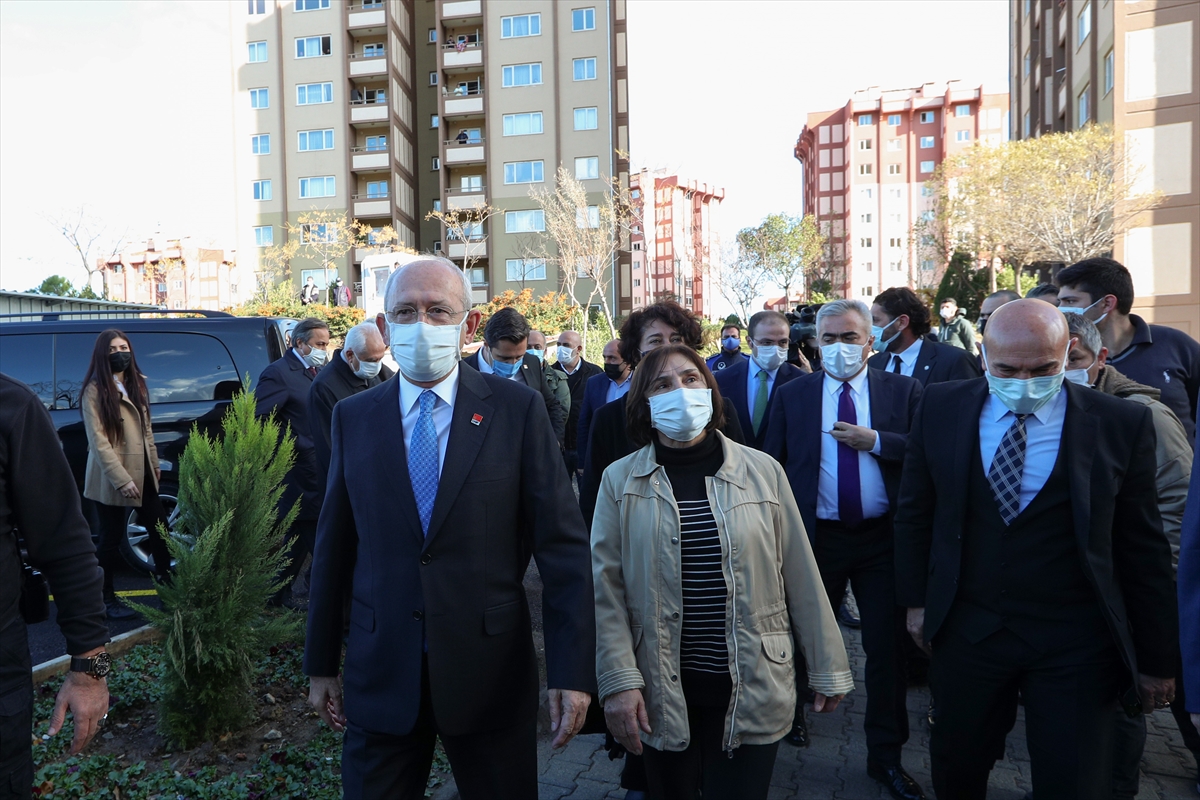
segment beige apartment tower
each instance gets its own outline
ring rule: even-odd
[[[553,188],[557,167],[564,166],[600,197],[609,177],[628,183],[628,123],[624,0],[233,0],[231,8],[240,264],[255,273],[262,250],[288,235],[282,224],[313,208],[344,212],[375,227],[394,226],[404,247],[446,255],[460,263],[469,255],[476,303],[510,288],[532,287],[540,294],[562,286],[556,266],[521,259],[523,237],[540,235],[543,227],[530,187]],[[453,242],[438,222],[424,219],[431,210],[469,207],[483,202],[500,210],[482,227]],[[628,253],[615,268],[610,301],[618,310],[630,308]],[[338,266],[341,277],[353,286],[360,280],[359,263],[373,249],[353,249]],[[317,264],[293,264],[293,281],[297,287]]]

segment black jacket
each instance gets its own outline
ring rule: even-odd
[[[327,473],[332,451],[331,426],[333,407],[340,401],[389,379],[394,373],[386,365],[382,365],[379,375],[368,381],[356,376],[338,349],[331,357],[330,361],[311,382],[308,404],[310,431],[323,484]]]
[[[1155,433],[1149,409],[1087,388],[1066,383],[1068,401],[1059,456],[1066,457],[1074,526],[1083,569],[1096,594],[1098,605],[1131,672],[1166,677],[1173,675],[1178,639],[1177,616],[1170,548],[1161,527],[1156,487]],[[964,526],[970,459],[979,455],[979,418],[989,391],[985,379],[928,386],[908,440],[895,527],[896,602],[910,608],[925,608],[925,638],[932,642],[955,604],[962,565],[963,537],[971,534]]]
[[[571,405],[567,419],[565,439],[565,448],[569,451],[576,451],[577,445],[579,420],[585,393],[585,389],[588,379],[596,375],[603,374],[603,369],[597,365],[587,361],[581,357],[579,366],[573,374],[567,374],[565,368],[557,362],[550,367],[566,375],[571,396]]]
[[[565,441],[568,410],[563,408],[546,381],[541,363],[538,359],[527,353],[523,358],[522,367],[518,374],[519,380],[529,387],[542,394],[553,429],[561,448]],[[467,365],[478,371],[481,352],[478,350],[462,361]]]
[[[313,378],[309,377],[303,363],[290,348],[284,356],[268,365],[260,375],[256,389],[256,417],[263,418],[275,411],[277,421],[285,428],[289,427],[295,438],[295,462],[284,479],[285,489],[278,506],[281,514],[287,512],[298,498],[302,501],[297,519],[314,520],[319,516],[323,487],[308,415],[308,400]]]
[[[929,384],[957,380],[968,380],[982,376],[978,358],[962,349],[927,339],[923,339],[913,345],[921,348],[916,360],[912,377],[918,380],[924,386]],[[893,353],[881,352],[873,355],[868,361],[868,366],[881,370],[890,372]]]
[[[740,426],[749,446],[759,450],[766,450],[764,445],[769,424],[771,409],[783,386],[805,374],[796,366],[785,363],[780,366],[776,374],[776,378],[768,398],[767,411],[757,436],[754,435],[753,420],[753,411],[748,404],[748,375],[751,368],[760,369],[750,358],[744,358],[737,362],[713,374],[723,397],[732,403],[736,409]]]

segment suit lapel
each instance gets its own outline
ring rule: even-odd
[[[435,537],[454,503],[459,497],[466,478],[474,464],[494,415],[494,407],[485,400],[492,394],[478,371],[460,367],[458,389],[452,416],[447,449],[430,522],[426,545]]]
[[[919,344],[920,348],[917,361],[914,366],[913,377],[920,381],[923,386],[927,383],[937,359],[936,347],[922,339]]]
[[[891,394],[891,387],[879,371],[868,367],[867,379],[868,395],[868,407],[870,411],[870,421],[872,429],[887,431],[895,430],[891,417],[893,404]]]
[[[751,411],[749,402],[748,379],[748,369],[744,361],[726,369],[732,370],[730,378],[734,384],[734,389],[730,398],[738,412],[740,423],[746,436],[752,440],[756,438],[753,428]]]
[[[1073,386],[1067,385],[1068,399],[1063,428],[1063,435],[1060,441],[1060,450],[1066,448],[1069,482],[1075,531],[1086,566],[1091,536],[1091,516],[1090,487],[1095,448],[1091,446],[1079,446],[1079,443],[1090,443],[1098,440],[1098,424],[1094,415],[1089,413],[1084,392],[1092,390],[1084,389],[1076,390]]]
[[[926,447],[926,457],[931,460],[931,465],[936,469],[939,455],[946,452],[953,453],[953,469],[950,474],[956,483],[947,494],[957,506],[954,518],[963,518],[966,512],[965,501],[971,459],[979,456],[979,423],[984,404],[988,396],[988,386],[985,380],[979,378],[976,383],[970,386],[967,395],[968,401],[960,406],[961,414],[957,424],[952,430],[953,440],[949,442],[949,450],[941,449],[936,450]],[[926,442],[941,436],[944,429],[940,428],[926,433]],[[987,473],[986,465],[982,470]]]
[[[802,440],[805,444],[803,449],[806,469],[805,474],[819,475],[819,467],[821,455],[824,378],[823,373],[818,373],[811,378],[802,395],[803,403],[800,416],[803,433]],[[812,481],[811,486],[814,496],[817,489],[817,481]],[[812,471],[811,467],[815,463],[818,471]]]

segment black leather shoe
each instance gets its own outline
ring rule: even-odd
[[[926,796],[918,783],[900,766],[886,767],[868,762],[868,776],[885,786],[891,795],[898,800],[926,800]]]
[[[108,620],[126,620],[134,618],[138,616],[137,612],[125,606],[118,600],[113,600],[106,603],[106,615]]]
[[[790,732],[784,737],[784,741],[789,744],[796,747],[807,748],[810,743],[809,734],[805,717],[802,710],[795,717],[793,726]]]
[[[848,628],[857,629],[861,629],[861,621],[860,617],[855,615],[844,601],[840,606],[838,612],[838,621],[844,626]]]

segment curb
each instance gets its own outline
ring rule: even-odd
[[[150,625],[145,625],[141,627],[116,636],[107,643],[106,651],[113,656],[123,654],[136,645],[160,640],[164,637],[159,630]],[[37,665],[33,668],[32,678],[35,685],[55,676],[66,673],[69,669],[71,655],[64,655]]]

